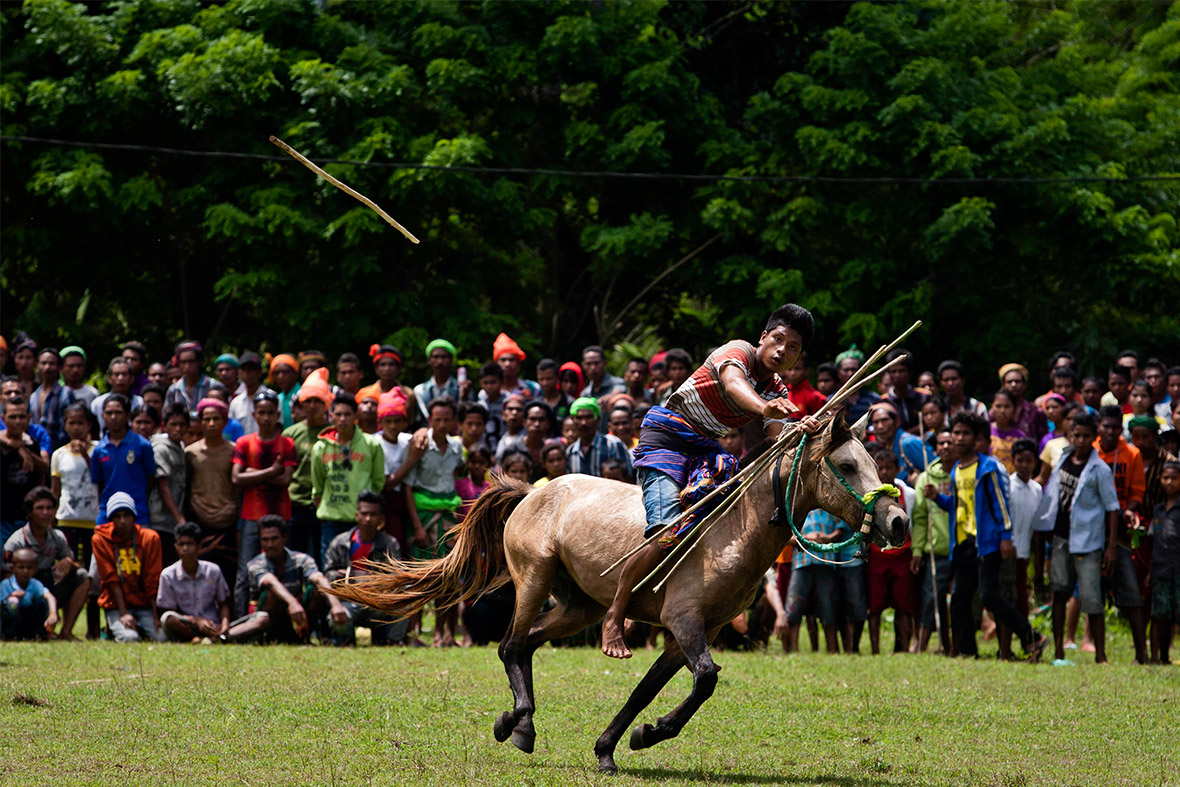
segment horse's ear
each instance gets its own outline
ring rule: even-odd
[[[857,439],[863,442],[866,434],[869,418],[869,413],[866,412],[864,416],[863,416],[851,426],[851,431]]]

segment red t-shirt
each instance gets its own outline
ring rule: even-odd
[[[273,465],[279,455],[284,467],[295,467],[298,463],[295,446],[292,439],[281,435],[268,442],[261,440],[258,433],[242,436],[236,441],[232,462],[246,469],[264,469]],[[291,506],[287,487],[264,482],[244,487],[241,516],[245,520],[257,520],[265,515],[272,514],[280,516],[285,520],[291,520]]]
[[[827,397],[814,388],[805,378],[799,385],[790,385],[789,400],[799,408],[801,415],[815,415],[826,402]]]

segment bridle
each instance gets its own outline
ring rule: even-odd
[[[853,533],[851,537],[842,542],[830,544],[820,544],[807,539],[799,530],[794,520],[791,508],[787,503],[797,485],[798,469],[808,436],[804,433],[793,457],[785,491],[782,489],[780,463],[776,460],[772,473],[772,487],[776,510],[770,521],[771,525],[780,526],[786,520],[804,553],[821,562],[836,565],[850,563],[865,556],[863,546],[871,532],[874,505],[881,496],[888,496],[896,499],[900,498],[900,490],[892,484],[883,484],[863,494],[857,492],[840,473],[829,456],[823,457],[827,467],[847,492],[851,494],[864,509],[863,517],[859,531]],[[837,552],[852,546],[862,546],[850,561],[836,561],[823,558],[811,552],[828,553]]]

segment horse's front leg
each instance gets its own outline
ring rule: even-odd
[[[654,699],[669,681],[685,664],[684,656],[677,641],[669,637],[666,641],[665,649],[630,695],[626,703],[597,741],[595,747],[595,754],[599,761],[599,770],[608,773],[617,773],[617,767],[614,761],[614,752],[618,742],[628,727],[635,719]]]
[[[632,750],[640,750],[677,736],[684,726],[706,700],[712,696],[717,683],[717,673],[721,670],[713,661],[708,646],[711,636],[705,632],[699,615],[693,615],[667,622],[668,627],[679,643],[693,676],[693,685],[689,696],[668,714],[658,719],[655,725],[645,723],[634,727],[628,744]]]

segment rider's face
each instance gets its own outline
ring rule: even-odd
[[[779,325],[769,332],[763,332],[757,350],[758,359],[764,367],[775,373],[784,373],[795,365],[802,352],[802,336],[791,327]]]

